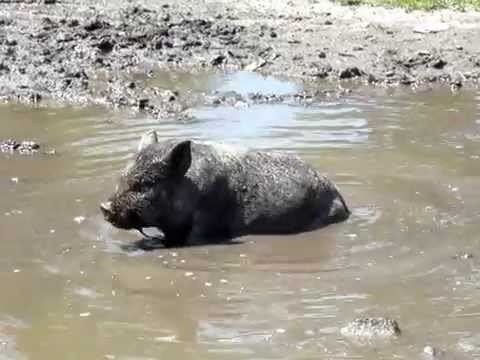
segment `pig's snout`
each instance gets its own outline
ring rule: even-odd
[[[112,202],[110,201],[106,201],[108,202],[103,202],[100,204],[100,208],[104,216],[107,217],[111,216],[112,210]]]

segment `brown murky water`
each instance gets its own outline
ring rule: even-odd
[[[304,107],[276,105],[235,108],[195,109],[197,120],[183,123],[154,121],[101,109],[32,109],[9,105],[0,107],[0,137],[33,138],[58,150],[55,156],[13,156],[0,154],[0,227],[1,231],[0,252],[0,359],[416,359],[428,343],[463,358],[480,357],[480,239],[478,182],[480,175],[480,95],[463,91],[454,96],[441,91],[419,94],[397,91],[394,96],[376,96],[373,92],[354,95],[345,100]],[[163,137],[182,136],[222,140],[254,147],[296,151],[330,174],[340,186],[355,213],[348,222],[315,232],[292,237],[248,237],[242,244],[185,248],[173,251],[124,251],[121,246],[139,239],[139,234],[115,230],[102,220],[97,205],[112,189],[114,179],[134,148],[143,131],[154,126]],[[338,330],[356,316],[387,316],[397,319],[404,334],[389,346],[360,346],[342,337]],[[284,92],[296,90],[294,85],[264,80],[253,75],[240,74],[225,78],[165,78],[157,81],[179,82],[179,86],[243,91],[258,90]],[[453,258],[464,253],[473,253],[473,258]]]

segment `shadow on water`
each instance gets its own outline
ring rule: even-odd
[[[438,346],[449,353],[479,358],[478,319],[480,315],[480,291],[478,184],[480,176],[480,95],[465,90],[454,95],[442,90],[417,94],[406,89],[387,95],[371,89],[360,89],[347,98],[304,105],[282,104],[200,107],[192,109],[193,122],[157,121],[146,117],[94,108],[28,108],[12,105],[0,105],[0,137],[29,138],[58,150],[53,157],[0,154],[0,226],[2,238],[0,245],[0,280],[4,296],[0,297],[0,319],[16,319],[0,322],[0,358],[58,359],[68,357],[87,359],[156,359],[160,358],[203,359],[302,359],[323,357],[335,359],[417,358],[426,344]],[[243,237],[228,245],[163,249],[158,241],[138,237],[137,233],[114,229],[102,219],[97,206],[113,189],[119,173],[133,152],[143,132],[154,127],[162,138],[183,137],[223,141],[249,147],[295,152],[332,177],[339,186],[354,213],[348,221],[318,231],[290,236]],[[302,86],[245,73],[222,75],[166,73],[149,80],[161,87],[196,91],[286,93],[301,91]],[[357,316],[386,316],[397,319],[403,334],[399,340],[385,347],[358,347],[340,336],[339,329]]]
[[[163,243],[163,237],[145,237],[135,241],[128,244],[121,245],[121,249],[127,252],[146,251],[146,252],[164,249],[172,250],[185,248],[188,247],[210,246],[221,245],[223,246],[228,245],[239,245],[244,243],[238,240],[227,240],[204,243],[190,244],[186,246],[173,246],[165,247]]]

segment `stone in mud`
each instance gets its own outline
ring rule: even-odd
[[[79,21],[76,19],[72,19],[68,24],[69,27],[75,27],[79,25]]]
[[[447,66],[447,62],[446,61],[442,59],[439,59],[434,62],[433,61],[432,67],[436,69],[443,69],[446,64]]]
[[[40,146],[36,143],[32,141],[22,141],[16,150],[20,153],[23,154],[30,154],[32,153],[37,152]]]
[[[463,86],[463,82],[461,76],[455,76],[450,82],[451,90],[454,91],[458,90],[459,89]]]
[[[312,63],[312,69],[311,76],[315,78],[318,78],[323,79],[329,76],[329,75],[333,70],[333,68],[329,65],[321,66],[315,63]]]
[[[219,144],[185,140],[158,141],[156,132],[150,131],[142,137],[134,161],[129,164],[122,175],[116,190],[106,203],[102,203],[100,207],[105,219],[117,228],[142,230],[154,226],[164,233],[163,244],[168,247],[228,240],[247,234],[289,234],[307,231],[343,221],[349,217],[350,211],[334,183],[298,157],[278,152],[242,151]]]
[[[149,99],[140,99],[138,102],[138,107],[140,110],[144,110],[149,104]]]
[[[400,83],[403,85],[411,85],[415,83],[415,79],[408,75],[404,74],[400,79]]]
[[[357,339],[386,339],[395,337],[401,335],[401,331],[398,324],[395,320],[379,317],[377,318],[359,318],[355,319],[346,326],[341,329],[342,335]]]
[[[5,71],[7,74],[10,70],[9,68],[6,64],[5,66],[5,63],[1,62],[0,65],[0,72]]]
[[[104,39],[102,39],[100,43],[99,42],[98,47],[102,52],[107,53],[112,51],[114,47],[115,44],[113,40],[108,38]]]
[[[356,67],[348,67],[340,72],[339,74],[339,78],[342,79],[349,79],[358,77],[362,76],[362,72]]]
[[[107,26],[109,25],[97,18],[90,22],[85,25],[84,28],[86,31],[91,32],[102,29]]]
[[[0,152],[8,152],[10,153],[17,152],[20,154],[32,154],[38,151],[41,146],[35,142],[31,141],[23,141],[19,142],[13,139],[8,139],[4,141],[0,141]]]
[[[426,346],[425,346],[421,355],[421,358],[425,360],[440,360],[445,359],[445,352],[438,348],[428,345]]]
[[[211,60],[211,65],[214,66],[218,66],[222,64],[226,61],[226,56],[224,55],[219,55],[215,57]]]
[[[12,152],[14,151],[18,148],[20,144],[16,141],[12,139],[8,139],[4,141],[1,141],[0,144],[0,151],[3,152]]]
[[[267,62],[263,59],[261,58],[256,62],[254,62],[248,65],[243,69],[246,71],[255,71],[262,67],[266,65]]]

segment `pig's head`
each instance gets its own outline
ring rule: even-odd
[[[159,143],[155,131],[150,131],[142,136],[134,161],[129,164],[121,175],[114,194],[106,202],[101,204],[100,208],[105,219],[117,228],[126,229],[136,229],[140,231],[147,227],[157,227],[162,230],[163,225],[168,227],[175,217],[174,210],[175,196],[185,175],[191,164],[191,141],[184,141],[168,146]]]

